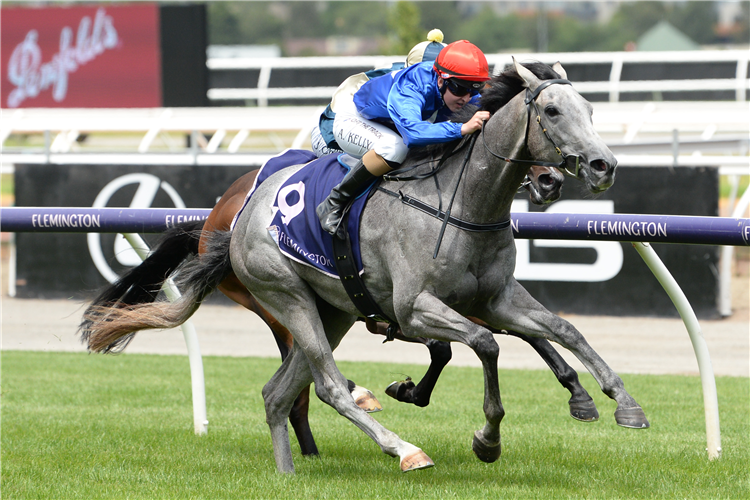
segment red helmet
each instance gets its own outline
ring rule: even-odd
[[[433,66],[438,75],[444,79],[454,78],[476,82],[484,82],[489,80],[489,70],[487,61],[485,56],[480,49],[471,43],[465,40],[460,40],[447,45],[447,46],[441,50]]]

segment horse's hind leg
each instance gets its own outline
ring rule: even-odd
[[[281,366],[265,386],[262,392],[264,400],[266,415],[266,420],[271,433],[275,461],[280,472],[294,472],[294,468],[287,426],[287,419],[295,402],[295,394],[299,394],[302,389],[309,386],[312,379],[308,366],[304,359],[299,362],[299,358],[305,358],[301,352],[293,350],[284,360]]]
[[[512,280],[502,295],[487,310],[488,317],[482,319],[489,323],[532,336],[546,338],[556,342],[572,352],[584,365],[596,380],[605,394],[617,402],[618,406],[615,412],[615,418],[618,425],[633,428],[648,428],[649,424],[642,409],[635,400],[625,389],[621,379],[591,347],[580,332],[570,323],[548,311],[538,302],[516,281]]]
[[[235,274],[231,274],[228,278],[224,280],[219,288],[229,298],[258,315],[267,325],[271,329],[283,360],[291,348],[293,340],[291,333],[258,303],[249,291],[239,280]],[[358,405],[368,412],[377,412],[382,410],[382,406],[372,392],[365,388],[358,385],[352,381],[348,380],[350,391]],[[292,421],[293,428],[296,425]]]
[[[400,457],[402,470],[432,466],[432,462],[420,449],[402,440],[394,433],[385,428],[356,405],[349,392],[346,380],[336,366],[332,355],[331,346],[335,346],[351,324],[351,320],[344,331],[328,338],[315,305],[315,299],[311,296],[304,299],[305,285],[301,283],[294,287],[282,287],[287,291],[278,293],[269,292],[262,297],[263,305],[295,333],[296,343],[281,367],[264,389],[268,423],[271,431],[278,468],[283,472],[294,472],[285,421],[295,393],[310,381],[309,374],[314,378],[316,393],[320,399],[333,407],[374,440],[386,454]],[[292,298],[287,294],[295,289],[300,296]],[[334,313],[326,315],[328,325]],[[273,304],[276,308],[270,308],[269,304]]]
[[[259,316],[267,325],[271,329],[280,352],[282,361],[286,358],[292,347],[293,339],[290,333],[264,309],[260,305],[234,274],[230,274],[219,286],[219,290],[231,299]],[[299,443],[302,454],[306,456],[319,454],[308,420],[309,398],[309,386],[302,389],[290,410],[289,419]]]

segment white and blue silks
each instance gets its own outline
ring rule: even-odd
[[[247,197],[245,204],[257,187],[272,174],[290,166],[308,163],[289,178],[278,188],[272,207],[273,214],[268,230],[284,255],[296,261],[310,266],[332,277],[339,277],[335,268],[332,240],[331,235],[323,231],[315,209],[328,195],[334,186],[339,184],[351,167],[346,163],[347,156],[342,154],[330,155],[317,159],[311,151],[290,149],[266,162],[259,173],[255,184]],[[362,211],[373,182],[353,203],[350,209],[347,228],[350,238],[357,270],[361,273],[363,269],[359,244],[359,225]],[[353,158],[348,158],[350,163],[354,163]]]
[[[313,149],[319,157],[334,151],[340,151],[340,148],[335,139],[333,128],[334,121],[336,113],[331,102],[321,114],[319,120],[318,127],[313,129],[311,136],[311,140],[313,144]],[[390,68],[380,68],[361,73],[348,78],[342,83],[334,94],[334,98],[337,100],[343,97],[347,92],[353,94],[357,90],[365,83],[370,80],[401,69],[405,67],[404,63],[393,63]]]
[[[427,61],[369,80],[356,92],[349,103],[338,102],[334,122],[334,132],[337,143],[344,151],[356,157],[360,157],[369,150],[373,150],[385,160],[401,163],[405,157],[409,147],[452,141],[461,138],[461,124],[447,121],[452,112],[444,104],[432,62]],[[478,103],[478,95],[470,102]]]

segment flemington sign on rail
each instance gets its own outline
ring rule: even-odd
[[[711,244],[750,246],[750,225],[747,219],[635,214],[588,214],[566,213],[546,213],[544,218],[527,217],[523,214],[513,214],[511,223],[516,237],[525,238],[544,238],[610,241],[634,241],[656,243]]]
[[[31,215],[31,227],[35,229],[83,229],[83,228],[94,231],[101,229],[100,214],[76,213],[67,214],[61,213],[51,214],[43,213]]]
[[[728,227],[718,216],[718,171],[707,167],[683,168],[632,167],[619,169],[616,185],[595,199],[581,192],[579,183],[567,181],[561,200],[543,209],[530,205],[527,195],[519,194],[513,205],[517,253],[515,276],[529,292],[551,310],[582,314],[637,315],[674,315],[675,308],[631,245],[620,241],[685,241],[694,245],[660,245],[654,249],[679,283],[699,316],[717,317],[718,279],[716,273],[719,257],[718,244],[746,245],[749,230],[745,227]],[[27,210],[27,227],[33,223],[41,233],[17,232],[17,296],[52,298],[77,296],[82,298],[139,262],[120,232],[159,232],[191,217],[203,217],[232,182],[248,171],[248,166],[111,165],[106,168],[96,165],[18,164],[15,172],[16,210]],[[703,240],[682,230],[682,223],[702,224],[713,238]],[[136,225],[127,210],[144,209],[152,213]],[[88,234],[43,234],[64,232],[77,233],[89,221],[102,227]],[[703,216],[693,221],[651,215],[660,214],[675,216]],[[31,207],[45,206],[68,207],[53,213]],[[108,227],[111,210],[117,210],[118,225]],[[13,230],[3,213],[3,231]],[[151,244],[158,239],[158,234],[145,234]],[[205,207],[196,212],[183,207]]]
[[[511,213],[511,225],[515,237],[520,239],[553,238],[584,240],[633,241],[654,243],[707,244],[750,246],[750,219],[740,218],[693,216],[672,216],[637,214],[613,214],[609,215],[562,213],[522,213]],[[183,223],[198,220],[205,220],[211,212],[211,209],[145,208],[119,208],[5,207],[0,210],[0,229],[4,232],[90,232],[113,233],[128,232],[159,233]],[[597,232],[596,226],[613,227],[650,228],[641,232],[635,230],[618,233],[614,231]]]
[[[75,233],[85,232],[108,233],[136,232],[141,233],[159,233],[185,222],[207,219],[211,209],[165,208],[95,208],[77,207],[73,208],[23,207],[3,207],[0,211],[0,229],[4,232],[30,232]]]

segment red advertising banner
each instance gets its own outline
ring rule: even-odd
[[[32,8],[24,7],[3,7],[0,16],[0,108],[47,107],[158,107],[162,105],[159,7],[155,4],[119,5],[102,4],[81,6]]]

